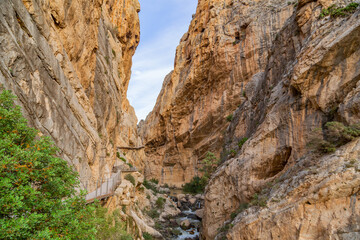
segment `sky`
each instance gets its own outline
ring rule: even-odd
[[[197,0],[139,0],[141,6],[141,10],[139,14],[140,18],[140,43],[133,58],[132,73],[129,85],[128,96],[130,103],[135,109],[138,120],[145,119],[147,115],[153,108],[156,102],[157,97],[161,89],[164,78],[174,67],[174,63],[176,48],[183,34],[187,32],[192,16],[196,11]]]

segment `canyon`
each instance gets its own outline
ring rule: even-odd
[[[329,152],[319,153],[308,145],[314,137],[321,143],[327,135],[327,123],[336,122],[351,126],[360,124],[360,11],[358,5],[351,9],[344,8],[359,1],[345,0],[305,0],[293,1],[271,0],[200,0],[188,30],[181,39],[176,51],[174,70],[167,75],[152,112],[137,125],[136,115],[126,96],[131,74],[132,57],[140,41],[139,4],[138,0],[41,0],[1,0],[0,5],[0,82],[3,88],[12,90],[18,97],[17,101],[30,125],[40,130],[41,134],[51,137],[60,150],[58,154],[79,172],[82,187],[90,191],[96,189],[99,180],[110,178],[118,168],[131,171],[134,181],[125,178],[105,204],[110,210],[121,209],[123,216],[130,219],[128,230],[142,240],[142,232],[147,232],[157,238],[165,238],[155,227],[156,222],[144,213],[154,206],[158,198],[157,193],[145,188],[145,179],[157,179],[160,184],[179,188],[192,180],[194,176],[201,176],[202,161],[209,151],[222,160],[205,189],[201,239],[360,239],[360,209],[358,204],[360,185],[359,139],[355,138]],[[163,193],[165,207],[159,218],[164,221],[179,214],[178,206]],[[346,9],[331,13],[334,8]]]

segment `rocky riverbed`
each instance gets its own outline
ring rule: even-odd
[[[161,223],[163,230],[159,230],[165,239],[180,240],[193,240],[200,239],[200,233],[201,221],[203,214],[204,197],[201,194],[195,195],[178,193],[180,192],[178,190],[176,194],[170,193],[170,197],[180,210],[181,212],[177,215],[169,218],[165,221]]]

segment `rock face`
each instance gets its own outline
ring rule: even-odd
[[[320,17],[321,10],[333,4],[342,5],[350,1],[309,1],[303,0],[298,3],[296,10],[279,32],[270,49],[266,67],[254,76],[245,86],[246,99],[235,112],[233,119],[226,133],[225,148],[239,151],[236,157],[227,161],[217,170],[206,189],[203,235],[205,239],[218,239],[225,234],[228,239],[359,239],[360,209],[358,192],[360,188],[359,175],[359,140],[355,140],[340,148],[334,153],[320,156],[313,152],[306,146],[315,130],[330,121],[340,121],[348,125],[360,123],[358,108],[359,97],[360,31],[360,9],[343,17]],[[249,139],[240,150],[236,143],[245,136]],[[247,209],[243,205],[250,202],[251,207]]]
[[[137,134],[135,114],[126,97],[126,93],[130,77],[131,59],[139,41],[139,23],[138,14],[140,6],[137,0],[120,1],[116,0],[105,1],[97,0],[91,2],[84,0],[67,1],[63,0],[1,0],[0,6],[0,81],[6,89],[11,89],[18,97],[18,103],[23,107],[24,115],[28,118],[31,125],[52,138],[60,149],[60,156],[73,165],[80,174],[82,182],[92,188],[97,179],[109,177],[113,168],[120,160],[115,158],[119,147],[136,147],[142,144]],[[128,151],[127,157],[132,163],[141,167],[138,151],[118,150],[122,153]]]
[[[253,76],[265,70],[268,57],[268,52],[276,35],[289,17],[293,14],[294,5],[280,0],[266,1],[252,1],[248,0],[238,1],[230,0],[222,1],[200,0],[195,14],[188,31],[182,38],[180,44],[177,48],[174,70],[166,77],[160,94],[153,110],[140,126],[140,133],[144,140],[146,155],[146,162],[145,175],[157,178],[162,182],[179,186],[185,182],[189,182],[192,177],[198,173],[199,163],[209,150],[219,156],[224,144],[224,133],[229,124],[226,117],[247,100],[248,96],[245,96],[245,86],[252,80]]]
[[[147,158],[145,170],[146,175],[157,178],[162,182],[179,186],[197,174],[199,163],[208,150],[222,156],[223,162],[211,179],[206,189],[202,239],[310,239],[359,239],[360,209],[358,204],[360,187],[359,176],[359,140],[355,140],[337,149],[335,153],[321,155],[306,146],[313,135],[322,130],[328,121],[337,121],[349,125],[359,123],[360,61],[360,10],[344,13],[341,17],[321,16],[321,11],[333,5],[344,6],[352,2],[347,0],[253,1],[221,1],[199,0],[199,4],[189,29],[178,46],[174,70],[166,78],[154,109],[140,126],[140,133],[144,141]]]

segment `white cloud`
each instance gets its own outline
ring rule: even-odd
[[[176,48],[182,36],[187,30],[191,19],[191,15],[195,10],[195,3],[185,5],[184,0],[174,0],[170,3],[166,2],[167,5],[172,5],[172,8],[164,8],[162,11],[169,16],[176,16],[176,21],[162,22],[158,24],[149,22],[145,22],[146,27],[152,26],[153,30],[146,29],[146,36],[141,35],[141,41],[133,59],[132,75],[129,86],[128,93],[128,97],[130,102],[135,109],[139,121],[146,118],[147,114],[151,111],[155,104],[158,95],[161,89],[162,84],[165,77],[173,68]],[[165,16],[151,16],[147,16],[146,20],[153,19],[163,19]],[[144,20],[141,15],[139,20]],[[157,0],[158,4],[163,1]],[[189,2],[194,0],[186,0]],[[180,6],[188,6],[185,8]],[[141,10],[146,12],[146,9]],[[170,0],[163,0],[164,2]],[[145,12],[149,15],[151,13]]]

